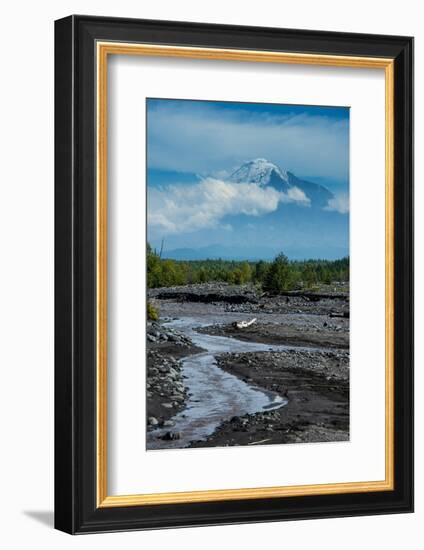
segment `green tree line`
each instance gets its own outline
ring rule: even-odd
[[[333,261],[327,260],[289,260],[282,252],[272,261],[236,261],[216,259],[189,261],[180,261],[161,258],[157,252],[148,244],[147,249],[147,283],[149,288],[153,288],[209,282],[225,282],[233,284],[243,284],[251,282],[259,285],[265,290],[278,293],[284,291],[305,288],[311,288],[318,284],[329,284],[333,282],[347,282],[349,278],[349,257]]]

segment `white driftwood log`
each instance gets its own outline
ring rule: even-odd
[[[235,322],[234,325],[236,328],[241,329],[249,327],[251,325],[256,322],[256,318],[253,318],[253,319],[249,321],[245,321]]]

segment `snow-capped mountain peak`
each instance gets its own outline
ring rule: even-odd
[[[275,180],[279,180],[288,184],[288,178],[287,173],[281,170],[278,166],[263,158],[258,158],[256,159],[250,160],[244,163],[232,173],[228,179],[230,182],[239,183],[255,183],[261,185],[266,185],[275,182]]]
[[[294,189],[300,190],[310,202],[311,206],[316,206],[322,208],[326,207],[331,199],[335,199],[333,193],[324,186],[298,178],[294,173],[284,171],[277,165],[263,158],[257,158],[244,163],[229,176],[228,181],[235,183],[253,183],[262,186],[271,186],[281,192],[288,193],[293,192]]]

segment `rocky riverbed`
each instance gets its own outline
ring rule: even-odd
[[[222,369],[235,375],[251,385],[257,385],[273,391],[287,398],[287,405],[275,411],[236,416],[223,423],[206,441],[193,442],[192,446],[220,446],[335,441],[344,441],[349,439],[349,357],[347,351],[321,351],[288,350],[275,352],[224,354],[218,358],[218,364]]]
[[[173,424],[171,418],[184,408],[188,392],[184,382],[180,358],[203,351],[192,344],[191,340],[179,331],[157,322],[148,322],[147,327],[147,375],[146,386],[147,408],[147,429],[151,430],[159,427],[167,427],[172,428]]]
[[[215,304],[220,306],[222,311],[237,313],[260,313],[271,314],[298,313],[332,315],[349,317],[349,292],[345,284],[322,285],[318,290],[288,291],[279,295],[274,295],[264,292],[257,286],[253,284],[237,285],[222,283],[205,283],[155,289],[149,289],[149,297],[163,301],[169,301],[182,304]]]
[[[349,297],[345,287],[337,285],[314,292],[289,293],[284,296],[268,296],[252,285],[225,285],[221,284],[191,285],[149,291],[149,297],[160,309],[162,322],[149,324],[147,334],[148,351],[147,392],[148,448],[224,446],[349,440]],[[234,321],[257,319],[247,328],[235,328]]]

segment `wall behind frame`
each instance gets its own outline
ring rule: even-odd
[[[419,548],[424,518],[424,473],[416,468],[416,513],[408,515],[354,518],[282,523],[71,537],[52,529],[53,481],[53,207],[53,20],[73,13],[180,20],[360,32],[414,35],[416,39],[416,98],[424,96],[424,36],[420,4],[414,1],[376,3],[360,0],[345,6],[330,0],[300,0],[295,3],[280,3],[264,0],[259,3],[219,0],[212,3],[203,3],[192,0],[163,0],[158,3],[136,3],[129,0],[54,1],[50,0],[34,3],[19,0],[7,5],[3,12],[5,24],[2,31],[2,79],[0,109],[2,159],[0,163],[0,305],[0,361],[3,380],[0,389],[3,451],[0,455],[1,520],[0,540],[6,548],[17,548],[32,544],[48,549],[88,548],[92,549],[153,547],[157,549],[189,549],[243,546],[246,550],[268,544],[300,548],[356,550],[361,544],[378,545],[386,549]],[[416,399],[416,464],[422,464],[424,457],[424,405],[422,399]],[[424,280],[424,258],[423,254],[424,216],[416,216],[416,281]],[[423,335],[424,292],[418,283],[416,290],[416,335]],[[416,101],[416,151],[424,149],[422,102]],[[424,164],[417,154],[416,173],[416,205],[424,204],[424,192],[419,182],[424,180]],[[417,337],[416,365],[424,364],[423,347]],[[424,387],[424,372],[417,367],[416,388]]]

